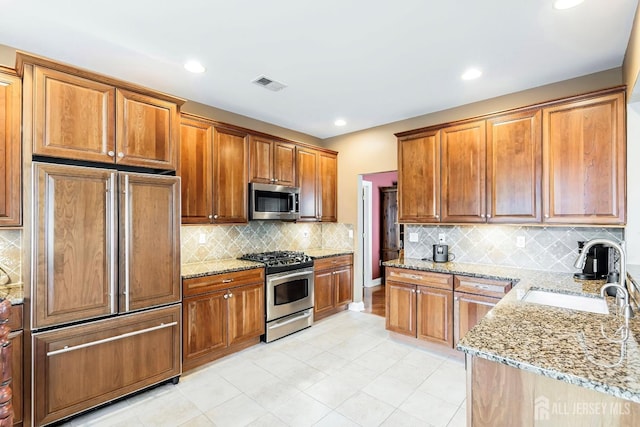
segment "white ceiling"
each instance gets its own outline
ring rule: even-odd
[[[550,0],[324,0],[316,1],[292,0],[121,0],[99,1],[75,0],[0,0],[0,43],[157,89],[168,93],[323,138],[359,130],[561,80],[621,66],[638,0],[587,0],[575,9],[560,11],[552,9]],[[286,89],[275,93],[250,83],[261,74],[289,85]],[[183,69],[184,61],[197,57],[208,70],[203,75],[190,74]],[[485,74],[476,81],[462,81],[459,77],[468,66],[479,66]],[[333,126],[335,118],[345,118],[349,124],[340,128]]]

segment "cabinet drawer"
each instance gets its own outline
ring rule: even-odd
[[[23,304],[18,304],[16,305],[12,305],[10,311],[9,315],[8,324],[11,330],[14,331],[23,329]]]
[[[386,280],[390,280],[399,282],[408,283],[431,287],[436,288],[449,290],[453,289],[453,275],[438,273],[434,273],[415,270],[388,267],[386,270]]]
[[[456,292],[463,292],[473,294],[482,295],[500,298],[506,294],[511,289],[512,285],[510,281],[487,279],[456,275],[454,279],[454,288]]]
[[[314,260],[314,269],[317,271],[321,270],[330,269],[336,267],[344,266],[353,264],[353,257],[352,253],[347,255],[344,255],[332,257],[318,259]]]
[[[183,297],[201,294],[207,292],[229,288],[259,282],[264,282],[264,268],[254,268],[256,269],[244,270],[235,272],[212,275],[183,280]]]
[[[125,395],[180,375],[180,305],[170,307],[94,322],[33,335],[34,378],[34,425],[40,425],[50,423]]]

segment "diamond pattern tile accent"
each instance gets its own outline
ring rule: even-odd
[[[22,230],[0,230],[0,265],[7,273],[12,283],[22,282],[21,269],[21,260]]]
[[[418,233],[419,243],[405,241],[405,256],[412,258],[432,258],[432,245],[438,242],[438,233],[445,233],[450,253],[455,254],[455,260],[461,262],[488,264],[560,272],[575,272],[573,264],[577,255],[577,242],[594,238],[606,238],[619,242],[624,240],[624,230],[618,228],[550,227],[475,225],[466,226],[436,225],[407,225],[405,231],[406,237],[411,233]],[[516,236],[525,236],[526,248],[517,248],[516,243]]]
[[[349,230],[353,230],[353,225],[349,224],[323,223],[293,223],[262,221],[252,221],[247,225],[237,225],[227,226],[217,225],[195,226],[183,226],[181,230],[181,259],[183,264],[220,259],[235,258],[245,253],[270,251],[275,250],[297,250],[302,251],[310,249],[342,249],[353,250],[354,244],[353,238],[349,238]],[[200,243],[200,236],[204,236],[204,243]]]

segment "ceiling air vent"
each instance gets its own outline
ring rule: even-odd
[[[252,81],[253,83],[263,87],[272,91],[279,91],[287,86],[284,84],[273,80],[263,75],[258,77]]]

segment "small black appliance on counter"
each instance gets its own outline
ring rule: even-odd
[[[575,273],[574,277],[578,279],[589,280],[606,279],[609,272],[609,254],[610,248],[600,244],[598,244],[591,247],[587,255],[584,267],[580,273]],[[578,241],[579,254],[581,252],[585,242],[583,241]]]

